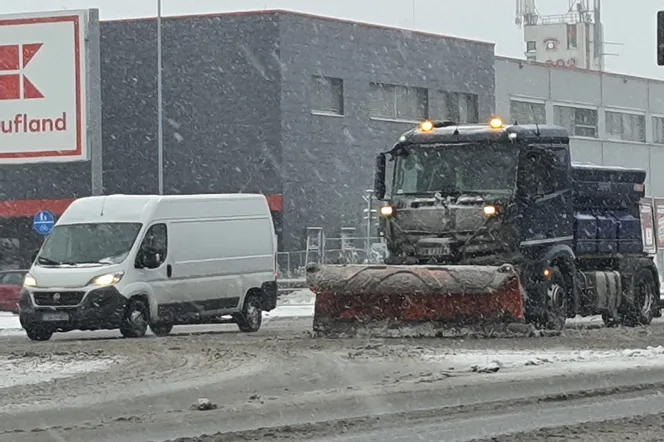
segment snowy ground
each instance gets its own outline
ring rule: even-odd
[[[274,311],[264,313],[264,319],[267,321],[274,318],[283,318],[312,317],[314,312],[314,307],[315,297],[314,293],[307,289],[303,289],[286,294],[279,297],[277,307]],[[0,312],[0,337],[4,335],[14,335],[23,333],[17,316],[10,313]],[[578,317],[567,321],[569,326],[573,327],[580,326],[601,326],[602,322],[601,317],[596,316],[587,318]]]
[[[296,317],[313,317],[314,294],[308,290],[300,290],[280,297],[278,301],[278,307],[270,312],[264,312],[264,319],[268,321],[273,318]],[[19,321],[18,316],[10,313],[0,312],[0,338],[3,336],[22,334],[24,333]]]
[[[23,385],[42,383],[71,377],[87,373],[101,371],[109,368],[113,365],[120,362],[117,358],[103,358],[81,355],[74,357],[67,355],[32,356],[20,355],[13,355],[8,357],[0,358],[0,389]]]
[[[278,317],[312,317],[314,312],[314,305],[315,297],[314,293],[307,289],[303,289],[279,297],[277,308],[273,311],[264,313],[264,318],[268,319]]]
[[[18,316],[11,313],[4,312],[0,312],[0,337],[7,334],[11,334],[22,331],[21,326],[19,322]]]
[[[664,347],[660,346],[655,347],[649,346],[645,348],[635,349],[603,350],[581,350],[559,349],[535,350],[485,350],[479,351],[465,350],[452,353],[438,354],[431,352],[422,356],[425,361],[436,361],[441,364],[441,368],[454,370],[458,372],[467,371],[491,373],[501,371],[527,371],[536,370],[541,374],[543,367],[562,372],[597,371],[634,368],[639,367],[664,367]]]

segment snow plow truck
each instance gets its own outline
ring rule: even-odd
[[[569,317],[601,315],[606,325],[636,326],[649,324],[654,316],[660,316],[658,272],[652,257],[644,249],[641,213],[646,177],[645,170],[575,164],[571,163],[569,134],[565,128],[548,125],[506,125],[497,117],[485,125],[462,125],[447,121],[426,121],[402,135],[392,149],[376,156],[375,197],[384,204],[380,207],[380,230],[386,241],[390,255],[382,265],[309,265],[306,272],[307,282],[316,295],[313,326],[316,336],[355,336],[366,333],[376,336],[445,336],[451,331],[490,333],[516,323],[530,329],[560,332]]]

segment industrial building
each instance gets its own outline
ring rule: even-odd
[[[664,160],[664,82],[605,73],[548,61],[547,57],[573,57],[569,42],[556,38],[555,49],[530,51],[549,40],[553,22],[550,18],[540,33],[536,18],[524,11],[524,60],[495,57],[493,44],[282,11],[269,11],[163,18],[162,25],[164,142],[164,193],[262,192],[268,196],[283,251],[303,251],[308,227],[321,227],[328,237],[338,237],[342,228],[355,228],[358,235],[364,235],[365,191],[372,186],[375,154],[390,148],[401,133],[425,118],[472,122],[486,121],[495,112],[518,123],[543,122],[561,125],[570,129],[574,161],[645,168],[648,172],[647,194],[664,197],[664,179],[656,172]],[[13,161],[0,165],[3,183],[0,215],[0,238],[20,246],[24,261],[43,238],[32,228],[32,216],[41,209],[60,214],[75,197],[97,194],[128,193],[158,193],[157,26],[155,18],[101,22],[89,31],[92,43],[96,34],[99,47],[89,46],[89,97],[94,98],[96,70],[100,99],[89,101],[88,138],[99,130],[99,141],[89,143],[87,157],[73,161]],[[597,29],[586,22],[592,18],[580,10],[555,22],[569,37],[586,36],[575,41],[575,49],[584,53]],[[592,68],[601,64],[601,53],[592,59]],[[94,112],[99,112],[100,127],[95,126]]]
[[[494,109],[494,44],[426,34],[283,11],[262,11],[245,13],[163,18],[162,25],[164,141],[164,193],[260,192],[269,196],[282,250],[303,250],[307,226],[322,226],[329,236],[338,236],[341,227],[363,227],[364,192],[372,185],[375,154],[391,147],[400,134],[425,118],[445,118],[473,122],[487,119]],[[157,26],[155,18],[100,22],[101,146],[90,146],[87,161],[48,163],[2,164],[0,173],[17,179],[4,185],[3,237],[17,239],[23,250],[34,249],[42,237],[32,230],[32,215],[43,208],[59,215],[72,198],[98,193],[158,193]],[[102,173],[92,173],[100,163]]]

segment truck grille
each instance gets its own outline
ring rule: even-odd
[[[59,292],[37,292],[33,293],[35,304],[41,306],[71,306],[78,305],[82,300],[86,292],[57,291]]]

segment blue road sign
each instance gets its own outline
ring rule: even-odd
[[[35,230],[39,233],[43,235],[47,235],[51,233],[54,227],[56,221],[54,214],[48,211],[39,211],[34,217],[33,222],[33,226]]]

